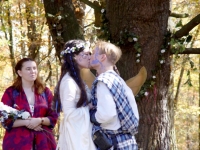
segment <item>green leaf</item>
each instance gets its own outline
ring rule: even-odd
[[[191,87],[192,86],[193,86],[191,82],[191,79],[189,79],[183,84],[186,84]]]
[[[137,43],[135,43],[134,46],[135,49],[138,49],[139,48],[139,44]]]
[[[180,48],[179,51],[182,52],[185,50],[185,46],[181,44],[179,48]]]
[[[187,74],[188,77],[190,75],[190,71],[188,69]]]
[[[182,24],[182,20],[180,20],[176,25],[175,27],[179,27],[184,26]]]
[[[138,48],[137,50],[140,54],[141,52],[141,48]]]
[[[194,62],[192,61],[190,61],[190,65],[192,69],[194,66]]]
[[[151,81],[151,85],[154,85],[155,83],[155,81]]]

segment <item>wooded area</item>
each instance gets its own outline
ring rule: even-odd
[[[200,60],[199,56],[200,52],[199,29],[200,31],[200,2],[196,0],[181,1],[175,0],[161,0],[157,1],[151,0],[145,0],[141,1],[133,0],[116,1],[112,0],[46,0],[42,1],[36,0],[1,0],[0,28],[0,46],[1,50],[0,59],[0,68],[1,82],[0,89],[1,93],[11,84],[15,76],[13,67],[16,61],[23,57],[30,57],[36,60],[39,65],[39,73],[43,80],[53,91],[59,76],[60,52],[65,42],[71,39],[85,39],[93,45],[96,40],[101,39],[109,41],[117,45],[122,49],[123,53],[122,57],[117,65],[122,77],[126,80],[136,75],[140,68],[144,65],[147,70],[147,80],[138,95],[136,95],[140,118],[139,132],[136,136],[139,148],[146,150],[192,149],[200,149],[200,103],[199,96],[200,90],[199,86],[200,80],[199,68]]]

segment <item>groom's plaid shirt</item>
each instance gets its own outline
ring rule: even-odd
[[[97,104],[98,98],[97,100],[96,93],[97,83],[99,82],[103,82],[107,87],[111,93],[115,102],[119,120],[120,120],[121,128],[117,130],[108,130],[102,129],[105,133],[115,135],[119,135],[117,136],[118,146],[120,142],[121,144],[121,150],[126,150],[128,145],[129,145],[129,142],[124,142],[131,138],[131,134],[134,138],[133,134],[134,136],[138,131],[139,120],[135,117],[134,113],[125,93],[126,93],[122,83],[120,80],[120,79],[119,75],[112,71],[107,71],[107,72],[100,74],[96,79],[93,84],[91,94],[93,95],[92,96],[91,100],[93,105],[98,107]],[[100,127],[94,125],[93,128],[93,133],[98,130],[100,129]]]

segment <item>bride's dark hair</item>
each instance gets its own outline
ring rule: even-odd
[[[82,40],[71,40],[65,43],[63,51],[61,53],[62,57],[62,61],[61,72],[60,78],[57,85],[55,89],[54,96],[54,108],[58,111],[56,112],[60,112],[62,108],[61,107],[61,103],[59,94],[60,90],[60,84],[62,79],[67,72],[69,72],[70,75],[74,80],[77,84],[80,89],[81,93],[80,98],[76,106],[78,108],[88,103],[87,96],[84,83],[83,82],[80,75],[80,70],[78,67],[78,65],[75,60],[74,57],[75,53],[77,55],[84,50],[85,46],[84,48],[85,42]]]

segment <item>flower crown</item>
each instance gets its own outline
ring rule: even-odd
[[[82,48],[85,48],[85,44],[84,43],[80,43],[80,44],[75,45],[77,46],[72,47],[68,47],[61,52],[62,57],[63,55],[68,53],[72,53],[76,51],[78,51]]]

